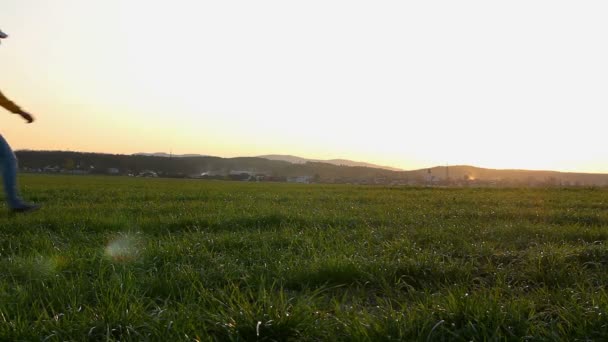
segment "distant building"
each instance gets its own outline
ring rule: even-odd
[[[228,174],[224,171],[203,171],[205,172],[201,172],[198,176],[203,178],[214,177],[222,177],[227,175]]]
[[[157,172],[149,170],[144,170],[137,175],[140,177],[151,177],[155,178],[159,176],[158,175]]]
[[[312,176],[298,176],[294,177],[289,177],[287,178],[287,182],[293,183],[310,184],[313,178]]]
[[[43,168],[43,172],[53,172],[53,173],[61,171],[59,166],[46,166]]]

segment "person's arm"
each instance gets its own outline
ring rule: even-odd
[[[18,114],[22,112],[21,108],[7,98],[0,91],[0,106],[4,107],[7,110],[13,113]]]
[[[23,118],[30,123],[34,121],[33,116],[26,112],[21,109],[20,107],[10,100],[0,92],[0,106],[11,112],[19,115]]]

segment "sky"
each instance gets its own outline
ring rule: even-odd
[[[403,1],[311,0],[303,1],[103,0],[1,0],[0,28],[10,36],[0,44],[0,90],[38,119],[29,126],[16,116],[0,114],[0,132],[15,149],[63,150],[128,154],[139,152],[193,153],[225,157],[287,154],[316,159],[342,158],[410,169],[442,165],[471,165],[486,167],[608,173],[607,133],[608,96],[608,1]]]

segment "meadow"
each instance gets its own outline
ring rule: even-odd
[[[308,185],[114,177],[22,175],[19,181],[25,198],[44,205],[44,209],[28,215],[9,215],[3,207],[0,213],[0,341],[89,341],[285,341],[571,341],[608,340],[608,247],[608,189],[518,189],[373,187],[341,185]]]

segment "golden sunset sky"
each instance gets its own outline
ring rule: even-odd
[[[38,119],[28,126],[18,117],[0,112],[0,131],[15,149],[64,150],[115,153],[153,152],[196,153],[226,157],[282,153],[317,159],[345,158],[410,169],[449,164],[465,164],[494,168],[548,169],[565,171],[608,172],[608,43],[608,1],[323,1],[83,0],[1,0],[0,28],[10,36],[0,44],[0,89]]]

